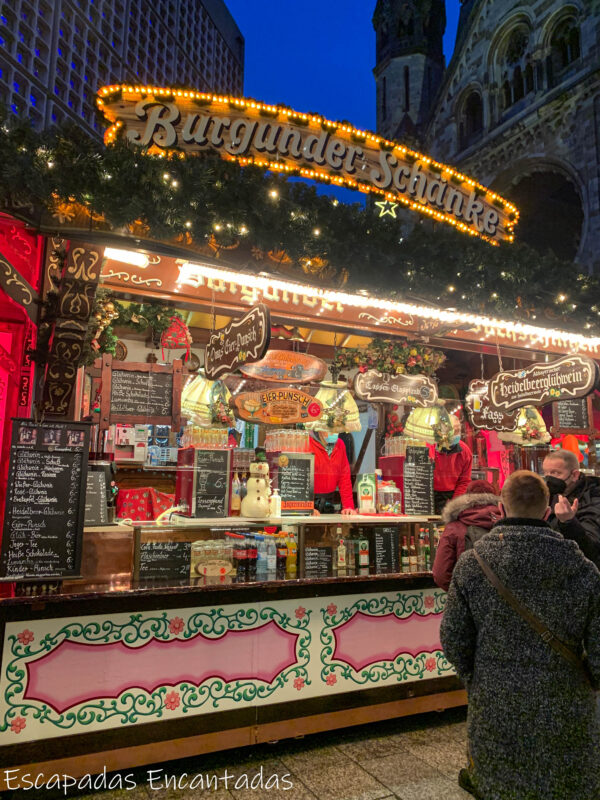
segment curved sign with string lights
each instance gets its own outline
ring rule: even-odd
[[[318,115],[300,113],[283,106],[273,106],[246,99],[175,89],[123,85],[103,87],[98,93],[97,105],[111,124],[104,135],[108,145],[122,131],[130,142],[149,148],[151,152],[176,150],[189,154],[215,149],[223,158],[261,165],[282,173],[296,173],[300,176],[379,195],[380,216],[396,217],[397,206],[420,212],[435,220],[443,221],[468,234],[482,238],[493,244],[514,238],[514,227],[518,218],[517,209],[508,201],[464,175],[413,150],[369,132],[356,129],[349,124],[332,122]]]

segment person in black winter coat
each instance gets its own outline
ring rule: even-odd
[[[561,533],[565,538],[574,540],[578,544],[584,555],[600,567],[600,479],[594,476],[582,475],[579,470],[579,463],[575,454],[568,450],[559,449],[550,452],[543,461],[544,476],[550,492],[550,507],[552,511],[548,521],[551,527]]]
[[[459,784],[473,795],[486,800],[600,800],[600,725],[596,705],[596,692],[600,679],[600,572],[582,553],[574,541],[565,539],[545,522],[549,493],[543,480],[533,472],[519,471],[509,477],[500,494],[506,517],[460,557],[454,570],[440,631],[443,650],[468,689],[468,745],[471,768],[460,771]],[[572,647],[581,646],[587,650],[591,680],[579,668],[553,649],[500,595],[479,566],[475,553],[479,554],[514,595],[558,637]]]

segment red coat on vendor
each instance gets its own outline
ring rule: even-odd
[[[450,439],[448,447],[437,447],[435,453],[434,476],[434,491],[435,513],[439,514],[447,501],[455,497],[465,494],[471,479],[471,473],[473,456],[468,446],[460,440],[461,426],[459,419],[452,414],[453,435]]]
[[[310,450],[314,455],[314,477],[315,509],[316,513],[335,513],[350,514],[354,512],[351,473],[345,445],[338,437],[338,433],[329,433],[325,431],[319,431],[312,434],[310,438]]]

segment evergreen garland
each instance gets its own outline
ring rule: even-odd
[[[600,283],[598,278],[578,271],[577,266],[517,243],[493,247],[475,237],[466,236],[444,224],[410,218],[410,223],[380,217],[373,205],[343,204],[317,193],[314,186],[288,180],[256,167],[241,167],[210,152],[187,158],[151,156],[122,140],[107,149],[74,124],[41,132],[33,131],[27,121],[0,113],[0,205],[38,225],[42,209],[55,211],[60,202],[74,201],[86,207],[90,214],[102,215],[112,230],[130,234],[134,224],[137,236],[204,244],[210,239],[224,246],[247,239],[260,251],[280,253],[299,267],[312,262],[326,265],[348,280],[349,287],[367,289],[411,302],[506,317],[536,325],[569,328],[589,334],[600,334]]]
[[[333,363],[338,372],[344,369],[353,369],[358,367],[359,372],[365,372],[370,369],[389,374],[418,374],[433,375],[444,362],[446,357],[443,352],[424,345],[406,340],[396,341],[375,337],[367,347],[344,348],[337,351]]]

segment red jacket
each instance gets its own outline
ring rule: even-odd
[[[455,564],[465,548],[465,536],[469,525],[473,525],[489,530],[493,527],[498,516],[498,505],[500,498],[492,494],[465,494],[449,501],[444,508],[442,515],[442,520],[446,525],[438,546],[433,566],[433,577],[436,584],[441,588],[448,591]]]
[[[315,455],[314,474],[314,488],[315,494],[324,494],[339,490],[343,508],[354,508],[350,468],[344,443],[338,438],[330,457],[327,450],[321,443],[311,436],[310,441],[311,452]]]
[[[454,491],[453,497],[464,494],[468,485],[471,481],[472,453],[468,446],[461,441],[457,452],[441,452],[436,450],[435,454],[434,477],[434,491]]]

